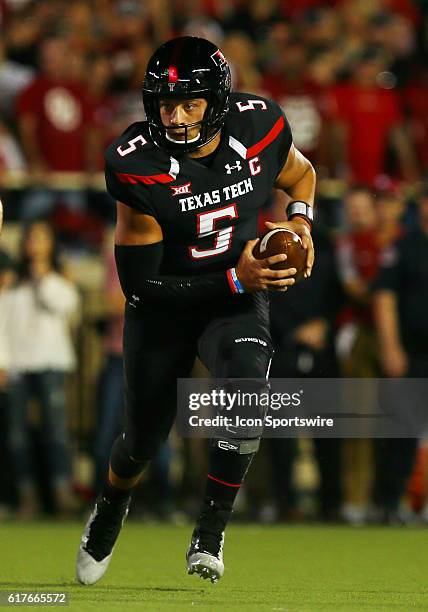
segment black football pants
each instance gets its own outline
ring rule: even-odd
[[[123,441],[127,454],[139,462],[146,462],[154,456],[159,446],[167,437],[175,419],[177,401],[176,394],[177,378],[188,377],[197,355],[215,378],[266,378],[272,354],[272,347],[269,328],[269,307],[267,294],[263,291],[258,293],[235,296],[221,302],[198,304],[187,310],[150,304],[140,306],[138,310],[127,303],[125,313],[124,347],[125,404],[126,416]]]

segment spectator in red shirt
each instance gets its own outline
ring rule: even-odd
[[[380,176],[386,172],[385,162],[388,145],[392,144],[398,160],[402,179],[413,182],[419,178],[416,160],[411,144],[403,127],[403,120],[399,98],[394,90],[389,88],[389,81],[382,87],[379,83],[383,83],[381,75],[386,71],[385,60],[379,51],[374,49],[366,49],[360,56],[356,64],[351,80],[333,87],[333,106],[335,106],[335,117],[337,140],[336,152],[339,163],[345,163],[347,178],[375,186]]]
[[[49,38],[42,43],[40,51],[40,73],[20,95],[17,104],[18,127],[24,152],[26,156],[29,168],[35,178],[44,181],[47,172],[93,172],[97,167],[99,145],[92,119],[91,107],[82,84],[73,80],[73,66],[68,55],[67,42],[61,38]],[[52,208],[58,195],[51,192],[37,190],[29,194],[23,204],[23,216],[27,219],[39,216]],[[73,207],[82,207],[82,196],[77,193],[61,193],[61,200]]]
[[[405,206],[403,199],[392,191],[380,193],[374,198],[370,191],[364,188],[356,187],[348,192],[345,198],[345,205],[349,230],[339,241],[339,267],[343,285],[349,301],[346,311],[342,313],[342,325],[337,344],[341,353],[344,376],[366,378],[379,376],[379,352],[372,311],[373,297],[373,288],[380,268],[383,248],[391,244],[404,233],[401,221]],[[354,440],[348,439],[344,444],[345,470],[345,498],[344,517],[351,522],[359,522],[365,520],[371,491],[370,476],[372,470],[371,459],[372,444],[364,439]],[[366,396],[362,387],[361,392],[354,397],[355,407],[370,405],[371,398]]]
[[[31,169],[46,171],[84,171],[89,169],[86,154],[87,130],[92,128],[90,107],[82,85],[73,82],[68,75],[70,63],[67,57],[67,44],[62,38],[47,39],[42,45],[40,58],[41,72],[20,95],[17,106],[18,122],[23,145]]]
[[[376,275],[379,263],[379,250],[376,239],[376,216],[373,196],[369,189],[357,186],[345,194],[344,203],[348,231],[338,240],[338,268],[344,291],[348,301],[340,316],[340,329],[336,339],[336,345],[343,376],[354,378],[370,378],[376,376],[377,363],[376,342],[370,311],[370,282]],[[344,472],[344,500],[343,515],[345,520],[353,524],[358,524],[365,521],[370,499],[371,487],[370,481],[373,467],[371,459],[372,445],[370,441],[363,439],[345,439],[343,446]],[[363,390],[353,395],[353,408],[358,411],[362,406],[367,407],[369,399]]]

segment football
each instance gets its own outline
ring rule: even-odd
[[[275,264],[270,267],[273,269],[286,269],[294,267],[298,270],[295,276],[296,281],[302,279],[304,273],[306,261],[306,251],[302,244],[301,238],[293,231],[283,228],[276,228],[267,232],[261,237],[259,242],[255,246],[253,253],[254,257],[258,259],[262,259],[283,253],[287,254],[287,260]]]

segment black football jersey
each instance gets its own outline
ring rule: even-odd
[[[174,155],[155,146],[151,140],[147,122],[134,123],[106,149],[106,183],[109,193],[117,200],[145,214],[155,217],[163,230],[164,256],[161,271],[165,274],[190,275],[222,270],[235,266],[247,241],[257,236],[258,212],[269,198],[277,176],[285,163],[292,141],[290,127],[280,107],[273,101],[252,94],[234,93],[230,95],[230,109],[222,131],[220,144],[212,155],[200,160],[183,155]]]

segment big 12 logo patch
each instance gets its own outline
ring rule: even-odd
[[[186,194],[192,194],[191,183],[192,182],[188,182],[188,183],[178,186],[170,186],[170,187],[172,191],[172,196],[176,196]]]

